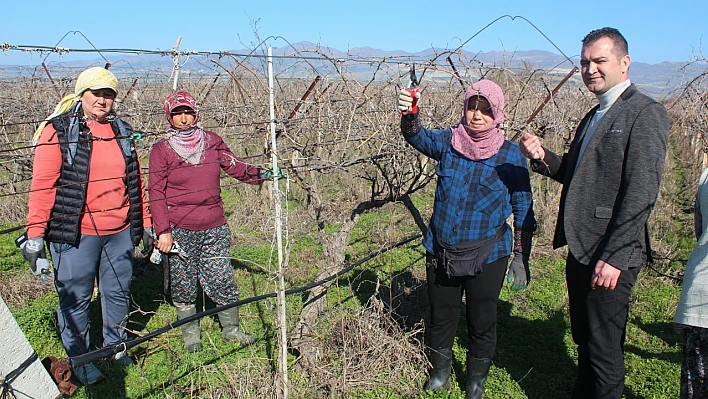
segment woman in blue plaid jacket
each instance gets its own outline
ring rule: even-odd
[[[432,366],[424,390],[449,390],[453,344],[461,308],[461,298],[465,294],[468,341],[466,398],[481,398],[496,346],[496,319],[498,298],[510,259],[508,279],[514,290],[526,288],[530,279],[528,262],[531,249],[531,240],[536,224],[527,162],[516,143],[506,140],[500,126],[504,119],[504,97],[501,88],[491,80],[479,80],[465,91],[462,119],[458,125],[442,130],[430,130],[421,126],[417,106],[419,92],[408,89],[401,90],[398,105],[402,112],[401,130],[406,141],[423,154],[436,160],[437,183],[433,215],[423,241],[427,254],[427,278],[430,307],[430,324],[427,328],[429,360]],[[513,233],[506,221],[513,212]]]

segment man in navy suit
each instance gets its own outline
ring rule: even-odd
[[[571,398],[621,398],[624,385],[624,346],[630,294],[642,266],[651,256],[647,221],[657,198],[667,149],[669,122],[667,112],[661,104],[641,93],[630,82],[628,75],[630,60],[626,39],[615,28],[602,28],[589,33],[582,41],[581,66],[582,79],[588,90],[596,95],[599,103],[585,115],[567,152],[560,156],[542,146],[538,137],[527,133],[520,140],[521,152],[531,160],[531,169],[563,184],[553,244],[555,248],[569,245],[566,269],[572,336],[578,347],[578,374]]]

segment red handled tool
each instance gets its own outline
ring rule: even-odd
[[[412,98],[411,112],[414,114],[418,114],[417,102],[416,93],[417,95],[419,82],[416,76],[415,69],[415,63],[412,63],[410,70],[410,81],[408,86],[406,90],[409,92]],[[409,111],[406,110],[402,112],[403,115],[407,115]]]

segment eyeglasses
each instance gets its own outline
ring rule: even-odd
[[[479,110],[480,112],[485,113],[492,113],[492,108],[490,104],[488,102],[484,101],[478,101],[474,102],[470,101],[468,105],[468,110],[475,111]]]

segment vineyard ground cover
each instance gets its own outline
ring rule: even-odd
[[[204,351],[192,354],[183,353],[179,330],[171,331],[151,343],[131,350],[141,365],[125,371],[102,361],[98,365],[105,370],[109,380],[88,390],[81,388],[75,397],[177,398],[268,397],[274,393],[263,386],[272,386],[275,350],[274,300],[246,305],[242,311],[244,329],[261,338],[253,347],[245,348],[226,344],[220,339],[218,322],[208,318],[202,321]],[[339,346],[345,341],[337,333],[351,330],[352,326],[343,322],[363,315],[374,298],[384,304],[387,314],[391,298],[394,308],[393,317],[415,343],[424,338],[416,323],[424,321],[426,311],[424,283],[424,254],[419,245],[410,245],[375,259],[340,279],[327,295],[329,304],[316,327],[318,344],[322,345],[322,368],[328,371],[332,381],[306,381],[297,372],[296,353],[290,356],[294,397],[406,398],[424,383],[423,364],[419,357],[408,360],[414,379],[375,384],[387,376],[371,376],[364,389],[349,381],[352,387],[341,393],[329,387],[347,383],[347,349]],[[570,334],[562,258],[556,254],[535,256],[532,283],[528,290],[519,292],[503,288],[499,308],[499,343],[485,398],[566,398],[571,390],[575,369],[575,351]],[[670,319],[681,288],[677,285],[663,280],[648,271],[642,274],[633,295],[627,346],[627,398],[669,398],[678,396],[679,350]],[[141,259],[136,268],[136,276],[132,288],[134,306],[139,306],[142,312],[133,313],[129,328],[145,332],[156,329],[175,319],[174,309],[162,292],[161,272]],[[41,357],[64,355],[55,325],[56,294],[49,292],[25,305],[13,304],[13,311],[21,327]],[[368,232],[381,230],[370,225],[404,221],[405,211],[393,208],[370,214],[352,235],[348,258],[357,259],[379,245],[383,237],[371,237]],[[274,284],[265,273],[249,264],[234,260],[236,278],[243,298],[274,290]],[[463,398],[466,333],[462,319],[459,326],[455,346],[453,389],[449,396],[439,394],[424,396],[430,398]],[[235,242],[232,256],[267,265],[270,251],[267,245],[259,248]],[[314,240],[303,239],[301,247],[294,251],[292,268],[307,268],[311,256],[321,251]],[[0,249],[15,261],[11,272],[16,275],[29,274],[19,252],[3,240]],[[100,310],[96,299],[93,304],[91,338],[94,343],[100,342]],[[305,295],[292,295],[288,301],[288,314],[291,321],[300,311]],[[295,258],[306,262],[296,265]]]

